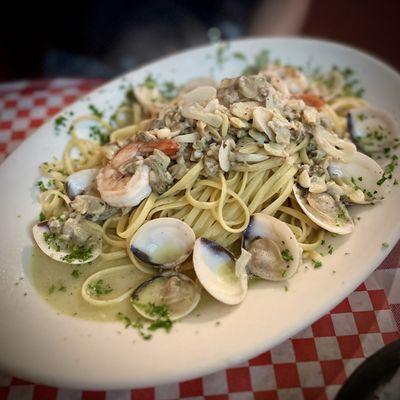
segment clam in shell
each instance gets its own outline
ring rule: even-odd
[[[247,269],[250,273],[263,279],[276,281],[288,279],[297,271],[301,260],[301,249],[293,233],[285,223],[274,217],[260,213],[252,215],[248,226],[243,234],[243,246],[251,255],[251,259],[247,265]]]
[[[168,272],[154,277],[144,282],[133,291],[131,298],[131,302],[136,311],[147,319],[154,320],[160,317],[160,312],[156,313],[157,307],[166,313],[165,317],[167,317],[172,321],[182,318],[192,312],[199,302],[201,290],[195,282],[187,276],[183,274],[175,272]]]

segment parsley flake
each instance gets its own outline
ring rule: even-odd
[[[102,112],[93,104],[89,104],[88,109],[89,107],[89,109],[92,113],[95,116],[99,118],[102,118],[103,116],[103,112]]]
[[[82,273],[83,272],[78,269],[74,269],[71,273],[71,277],[72,276],[77,279],[79,278]]]
[[[95,282],[90,283],[88,284],[88,288],[91,294],[97,297],[101,295],[105,295],[110,293],[113,290],[109,284],[105,284],[103,279],[100,279]]]
[[[320,268],[323,265],[321,261],[312,260],[313,264],[313,267],[316,269]]]
[[[70,249],[70,253],[63,257],[62,260],[67,262],[70,263],[76,260],[82,261],[86,261],[92,257],[92,249],[81,245],[73,245]]]
[[[292,261],[293,259],[293,257],[290,253],[288,249],[285,249],[281,251],[281,255],[283,260],[287,262]]]

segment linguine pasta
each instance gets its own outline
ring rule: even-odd
[[[378,198],[377,189],[372,194],[359,183],[355,184],[353,176],[335,175],[333,168],[361,157],[350,139],[348,116],[350,111],[367,107],[367,103],[346,90],[345,81],[338,70],[308,78],[297,68],[270,64],[254,75],[225,79],[218,86],[209,79],[194,80],[179,90],[174,98],[168,100],[151,81],[134,88],[127,101],[118,108],[110,120],[104,119],[101,112],[80,116],[72,121],[69,131],[71,136],[61,160],[40,165],[40,171],[50,184],[39,195],[44,220],[49,221],[50,233],[65,235],[66,220],[73,220],[79,225],[83,218],[102,240],[101,260],[106,263],[111,260],[115,268],[127,268],[127,258],[141,271],[154,273],[154,269],[131,251],[131,239],[146,222],[166,217],[184,221],[193,231],[196,238],[210,239],[239,256],[244,232],[248,229],[252,215],[263,214],[276,218],[287,226],[298,243],[303,260],[319,262],[321,256],[317,251],[328,231],[335,233],[350,233],[352,222],[345,206],[350,203],[364,204]],[[97,178],[75,197],[68,193],[69,180],[74,181],[77,171],[96,169]],[[81,123],[92,123],[96,138],[83,138],[78,132]],[[294,259],[285,248],[281,253],[286,262]],[[184,271],[193,267],[187,260],[179,269]],[[118,297],[125,300],[127,294]]]

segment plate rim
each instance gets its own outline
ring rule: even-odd
[[[154,379],[146,380],[134,386],[134,388],[153,386],[190,379],[228,368],[234,363],[240,363],[278,345],[310,325],[328,312],[347,297],[379,266],[400,239],[400,229],[393,236],[386,253],[380,252],[376,263],[371,263],[371,267],[344,289],[341,296],[329,302],[325,301],[322,306],[314,308],[312,313],[307,314],[302,325],[298,325],[281,336],[269,341],[268,348],[262,343],[253,346],[246,352],[232,360],[220,360],[212,362],[208,367],[192,368],[188,371],[171,374],[163,379]],[[79,99],[63,108],[59,113],[49,119],[40,126],[7,157],[0,167],[2,169],[13,161],[20,149],[29,146],[31,138],[60,115],[82,101],[85,97],[89,96],[134,72],[150,69],[153,64],[159,63],[171,57],[205,49],[213,49],[214,44],[194,47],[170,54],[140,66],[102,84]],[[278,36],[276,37],[267,37],[245,38],[229,41],[229,43],[264,42],[267,47],[269,42],[283,39],[297,42],[328,45],[334,46],[346,51],[355,52],[387,71],[396,79],[400,80],[400,75],[393,67],[375,56],[358,48],[350,46],[338,42],[323,39],[291,36]],[[127,386],[128,382],[123,383],[115,379],[104,386],[87,384],[82,380],[81,388],[96,389],[122,389],[126,388],[133,389],[132,385]],[[47,376],[42,377],[34,372],[30,374],[27,370],[17,374],[35,382],[49,383],[53,380]],[[5,366],[0,358],[0,366],[4,372],[16,373]],[[66,383],[63,387],[77,388],[76,381]],[[60,385],[53,382],[53,385]]]

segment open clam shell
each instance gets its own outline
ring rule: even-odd
[[[328,169],[331,177],[336,180],[341,180],[350,185],[361,190],[364,194],[364,199],[359,200],[349,199],[350,202],[361,204],[366,204],[374,201],[383,199],[388,187],[386,182],[379,183],[383,175],[383,170],[374,160],[361,152],[357,152],[349,162],[331,161]]]
[[[288,226],[277,218],[265,214],[259,213],[251,216],[249,224],[243,234],[243,245],[246,250],[250,252],[251,258],[247,266],[249,272],[263,279],[276,281],[290,278],[298,269],[301,259],[301,249],[293,233]]]
[[[33,236],[36,243],[43,252],[48,256],[56,261],[58,261],[70,264],[83,264],[88,263],[93,261],[101,255],[102,247],[101,236],[89,250],[89,252],[86,251],[80,258],[79,253],[72,257],[71,256],[71,251],[58,248],[56,244],[52,243],[52,241],[48,239],[50,232],[46,221],[34,225],[32,230]]]
[[[146,264],[163,269],[169,269],[174,268],[184,262],[192,252],[195,241],[195,234],[188,224],[174,218],[157,218],[157,219],[149,221],[142,225],[136,232],[131,239],[129,247],[132,254],[141,261]]]
[[[399,140],[400,132],[397,124],[391,115],[385,111],[377,108],[369,107],[358,107],[350,110],[347,118],[348,128],[353,140],[359,149],[366,153],[372,153],[380,151],[393,145],[396,138]]]
[[[216,242],[205,238],[200,238],[196,240],[193,252],[193,264],[197,277],[204,288],[216,299],[226,304],[233,305],[240,303],[246,296],[248,287],[247,282],[247,275],[243,269],[238,272],[237,263],[233,254]]]
[[[160,313],[155,311],[157,306],[163,306],[167,312],[165,316],[172,320],[176,320],[182,318],[192,312],[199,302],[200,298],[200,288],[194,281],[187,276],[183,274],[175,272],[168,272],[154,277],[144,282],[133,291],[131,298],[132,305],[138,313],[150,320],[155,320],[160,317]]]
[[[65,183],[66,192],[69,198],[72,200],[77,196],[83,194],[90,186],[94,181],[99,171],[98,169],[85,169],[76,172],[68,176],[68,177]]]
[[[330,232],[342,235],[351,233],[354,228],[354,224],[344,204],[339,201],[336,201],[328,192],[318,193],[311,193],[295,184],[293,187],[293,192],[299,205],[304,212],[314,223]]]

